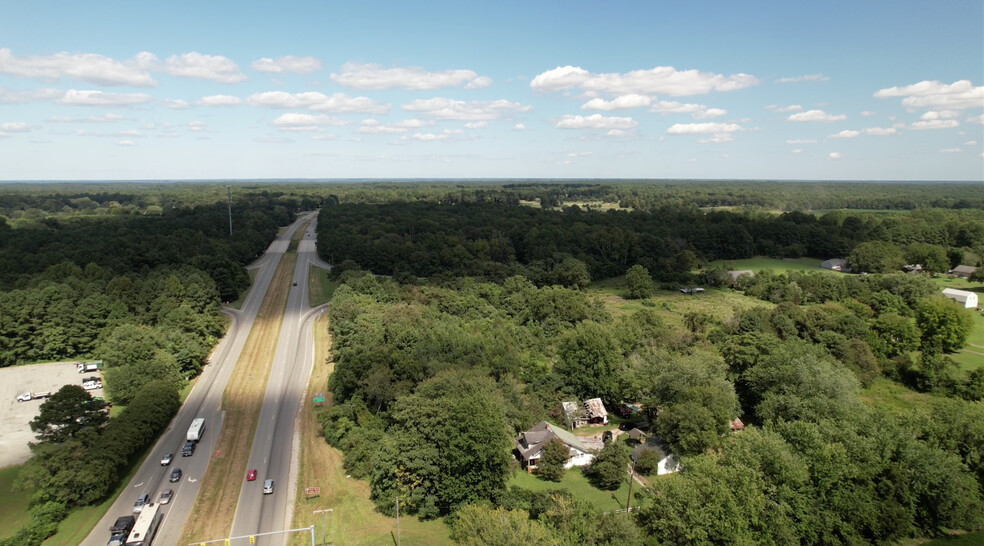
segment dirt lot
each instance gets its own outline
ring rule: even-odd
[[[25,392],[56,391],[66,384],[81,384],[82,377],[101,376],[100,372],[78,373],[75,362],[64,362],[0,368],[0,468],[20,464],[28,460],[31,455],[27,443],[35,439],[28,423],[38,414],[42,399],[24,402],[18,402],[15,397]],[[88,392],[93,396],[103,396],[102,388]]]

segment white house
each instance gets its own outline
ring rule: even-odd
[[[583,466],[589,464],[595,456],[576,436],[560,427],[541,421],[535,425],[529,430],[520,434],[516,441],[516,448],[521,458],[523,467],[529,471],[535,469],[541,455],[542,447],[553,438],[559,438],[569,449],[569,458],[563,467]]]
[[[972,292],[948,288],[942,291],[943,295],[960,303],[963,307],[976,309],[978,305],[978,294]]]
[[[680,470],[680,464],[671,453],[668,445],[660,438],[655,436],[651,436],[646,439],[644,444],[637,446],[633,449],[631,457],[635,462],[644,451],[655,451],[659,460],[657,468],[657,475],[663,475],[676,472]]]

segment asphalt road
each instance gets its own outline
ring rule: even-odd
[[[313,336],[311,326],[313,320],[325,307],[311,309],[308,305],[307,285],[310,265],[320,265],[315,248],[315,220],[298,246],[298,256],[279,337],[249,460],[248,469],[256,469],[258,473],[256,481],[245,481],[245,469],[240,477],[243,481],[231,536],[243,536],[288,529],[297,485],[296,480],[298,451],[294,446],[295,420],[313,364]],[[287,542],[284,534],[257,536],[256,544],[279,545]],[[262,494],[263,482],[273,478],[275,486],[272,494]],[[246,539],[232,542],[246,544]]]
[[[172,488],[175,492],[174,499],[164,510],[165,517],[154,543],[164,545],[176,545],[199,490],[200,481],[206,470],[222,425],[223,413],[220,409],[223,392],[241,353],[283,253],[288,249],[290,239],[302,223],[315,217],[314,212],[300,216],[288,230],[273,241],[264,255],[250,267],[258,269],[254,282],[240,310],[227,311],[233,319],[229,330],[214,352],[211,361],[199,378],[197,383],[169,427],[161,436],[155,446],[122,493],[84,541],[82,546],[104,546],[109,538],[109,529],[117,517],[131,514],[133,503],[140,494],[149,494],[155,502],[162,489]],[[197,416],[206,419],[206,429],[193,456],[183,458],[180,454],[190,424]],[[172,468],[181,468],[184,475],[179,483],[169,483],[168,476]],[[167,468],[160,465],[160,457],[167,452],[175,453],[174,461]],[[244,476],[228,476],[228,479],[244,479]],[[222,537],[202,537],[203,540]]]

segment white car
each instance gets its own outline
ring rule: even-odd
[[[270,479],[266,479],[263,484],[263,494],[272,494],[274,490],[274,480]]]
[[[85,390],[93,390],[102,388],[102,384],[101,382],[89,381],[90,382],[86,382],[82,385]]]

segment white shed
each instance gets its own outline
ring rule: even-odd
[[[943,295],[960,303],[963,307],[976,309],[978,305],[978,295],[973,292],[947,288],[942,291]]]

